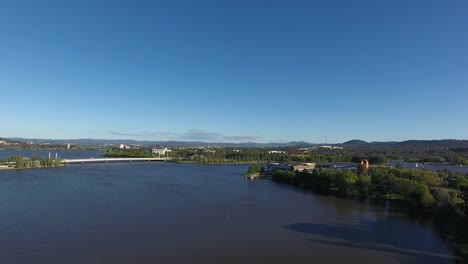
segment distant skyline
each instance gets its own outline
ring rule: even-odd
[[[91,138],[102,139],[167,140],[220,142],[280,142],[297,141],[338,143],[354,139],[370,141],[401,141],[413,139],[468,139],[468,2],[463,0],[438,1],[434,0],[392,1],[357,0],[303,1],[92,1],[36,1],[0,0],[0,137],[63,139]]]

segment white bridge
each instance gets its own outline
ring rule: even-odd
[[[134,161],[139,162],[163,161],[167,161],[172,159],[168,157],[163,157],[165,158],[96,158],[76,159],[63,159],[62,162],[66,164],[72,164],[99,163],[107,163],[112,162],[110,163],[125,162],[130,162],[130,163]]]

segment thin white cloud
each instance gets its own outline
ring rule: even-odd
[[[106,133],[113,135],[121,136],[132,137],[141,137],[142,135],[134,133],[125,133],[113,131],[109,131]]]
[[[143,137],[172,137],[176,136],[176,134],[169,132],[142,132],[139,134]]]
[[[149,140],[164,140],[187,141],[195,141],[218,142],[257,142],[261,141],[261,137],[255,136],[247,136],[229,135],[225,135],[221,133],[202,130],[191,129],[185,132],[180,133],[168,132],[128,132],[108,131],[107,133],[112,135],[128,137]]]
[[[223,139],[227,141],[247,142],[257,142],[261,141],[261,137],[253,136],[224,136]]]
[[[210,132],[201,130],[189,130],[188,132],[182,133],[179,136],[180,139],[185,140],[199,140],[204,141],[202,140],[212,141],[216,141],[222,138],[222,134],[214,132]]]

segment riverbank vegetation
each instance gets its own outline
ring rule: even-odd
[[[3,168],[14,168],[19,169],[36,168],[55,167],[64,166],[61,159],[57,157],[56,159],[46,159],[42,157],[37,156],[33,156],[32,158],[25,157],[18,155],[17,156],[13,156],[6,159],[0,161],[0,165],[1,163]]]
[[[421,170],[410,170],[393,167],[380,167],[372,169],[370,173],[356,174],[348,170],[324,169],[316,169],[311,172],[287,171],[277,171],[272,174],[272,180],[279,182],[289,184],[321,194],[332,195],[349,198],[367,199],[377,202],[389,201],[390,203],[413,212],[431,212],[436,226],[442,233],[454,243],[454,247],[463,263],[468,262],[468,175],[459,174],[455,177],[450,177],[446,174]]]
[[[249,163],[266,162],[274,160],[283,161],[288,161],[290,156],[286,153],[268,153],[268,151],[264,149],[256,149],[244,148],[240,149],[222,148],[180,148],[173,151],[174,158],[201,163]]]
[[[0,138],[0,141],[6,142],[0,145],[0,150],[68,150],[72,151],[77,150],[96,150],[101,149],[105,146],[95,145],[86,145],[70,144],[70,147],[68,144],[50,143],[45,143],[23,142],[18,142]]]
[[[105,151],[105,152],[101,155],[106,157],[127,158],[148,158],[157,157],[159,156],[150,153],[148,149],[144,148],[139,148],[141,149],[110,149]]]
[[[294,185],[299,187],[317,192],[323,194],[329,194],[347,197],[356,197],[365,198],[377,201],[389,200],[404,203],[414,209],[429,209],[441,206],[447,206],[460,209],[463,208],[462,189],[468,186],[468,181],[466,176],[460,175],[454,179],[440,178],[439,173],[421,170],[410,170],[393,167],[377,167],[372,169],[370,174],[364,173],[357,175],[349,170],[323,169],[317,169],[312,172],[277,171],[272,174],[273,180]]]
[[[250,166],[247,172],[247,173],[244,174],[244,176],[259,176],[260,174],[263,170],[263,166],[260,164],[254,164]]]

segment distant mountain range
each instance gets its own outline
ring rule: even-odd
[[[7,143],[20,143],[17,141],[15,141],[11,139],[0,137],[0,141],[5,141]]]
[[[338,145],[345,147],[354,147],[377,146],[400,147],[406,147],[429,148],[468,148],[468,140],[442,139],[444,140],[411,140],[399,142],[392,141],[386,142],[367,142],[362,140],[354,139],[356,140],[351,140]]]
[[[283,143],[266,143],[248,142],[236,143],[214,142],[192,141],[141,141],[129,139],[92,139],[88,138],[82,139],[30,139],[17,137],[4,139],[0,137],[0,141],[3,140],[9,142],[32,142],[40,144],[68,144],[66,143],[82,145],[120,145],[118,144],[133,145],[162,146],[171,147],[180,147],[184,146],[189,147],[256,147],[310,147],[324,145],[324,144],[311,143],[303,141],[294,141]],[[452,139],[434,140],[411,140],[399,142],[392,141],[384,142],[367,142],[359,139],[355,139],[339,144],[327,144],[336,146],[347,147],[407,147],[430,148],[441,148],[445,147],[450,148],[468,148],[468,140],[456,140]]]
[[[34,139],[14,137],[15,138],[9,138],[10,141],[23,142],[33,142],[37,144],[63,144],[92,145],[117,145],[121,144],[130,145],[164,146],[171,147],[180,147],[184,146],[189,147],[194,147],[198,146],[203,147],[274,147],[309,147],[319,145],[301,141],[295,141],[284,143],[267,143],[247,142],[237,143],[215,142],[191,141],[141,141],[129,139],[93,139],[89,138],[79,139]]]

